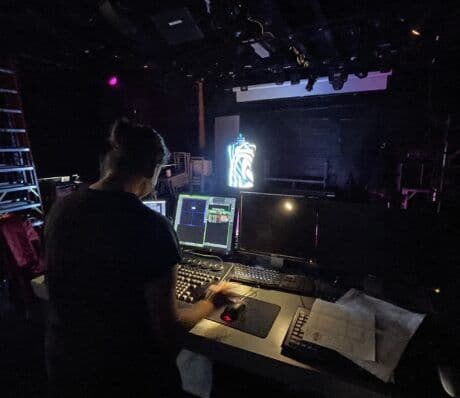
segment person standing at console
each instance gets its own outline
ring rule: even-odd
[[[109,396],[113,397],[178,396],[182,394],[179,375],[175,364],[178,336],[216,308],[231,291],[228,284],[213,286],[213,299],[201,300],[188,309],[178,310],[175,297],[175,265],[180,259],[180,251],[174,231],[166,218],[143,205],[140,199],[149,193],[156,184],[159,173],[169,154],[161,136],[153,129],[123,120],[116,121],[110,132],[109,143],[111,148],[105,157],[102,178],[85,191],[73,195],[55,204],[48,217],[45,229],[45,252],[47,267],[46,277],[50,296],[46,340],[46,357],[51,395],[55,397],[80,397]]]

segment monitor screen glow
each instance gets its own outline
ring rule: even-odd
[[[181,245],[202,249],[227,252],[231,251],[233,238],[233,232],[236,202],[236,198],[229,198],[199,195],[194,195],[180,194],[178,200],[174,224],[174,228],[177,234]]]

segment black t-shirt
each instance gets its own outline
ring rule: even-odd
[[[174,366],[173,359],[161,350],[151,329],[147,306],[144,296],[144,284],[164,275],[180,260],[180,254],[177,239],[170,223],[165,217],[149,209],[134,195],[129,193],[89,190],[66,198],[55,205],[48,217],[45,233],[45,253],[47,264],[47,281],[50,298],[50,307],[46,349],[48,370],[54,383],[68,386],[70,378],[80,385],[86,383],[91,387],[96,381],[102,386],[124,376],[130,384],[136,382],[139,387],[142,381],[155,384],[157,379],[164,379]]]

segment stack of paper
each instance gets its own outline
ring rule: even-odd
[[[423,320],[425,315],[414,313],[378,299],[369,296],[355,289],[351,289],[334,304],[317,299],[312,308],[310,316],[304,327],[304,340],[335,350],[385,382],[391,381],[394,371],[408,343]]]
[[[363,361],[349,357],[351,360],[377,377],[385,382],[392,380],[393,373],[398,364],[401,357],[410,340],[424,319],[425,314],[414,313],[384,301],[369,296],[355,289],[352,289],[337,301],[341,305],[343,305],[352,310],[360,310],[363,308],[374,309],[376,317],[376,362]]]
[[[309,317],[303,328],[303,339],[310,342],[332,349],[346,356],[371,361],[375,361],[375,316],[374,312],[365,310],[361,311],[352,311],[343,306],[317,299],[314,303]]]

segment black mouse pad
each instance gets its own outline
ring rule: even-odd
[[[244,300],[246,307],[237,320],[231,322],[227,322],[219,318],[224,310],[224,307],[214,312],[207,317],[208,319],[259,337],[263,338],[267,337],[276,318],[281,308],[280,306],[255,299],[247,297],[245,297]]]

